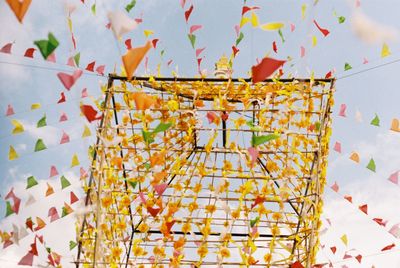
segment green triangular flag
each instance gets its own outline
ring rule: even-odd
[[[61,183],[62,189],[64,189],[71,185],[70,183],[64,175],[62,177],[61,175],[60,181],[61,179]]]
[[[27,185],[26,189],[28,189],[38,184],[38,183],[34,177],[35,176],[31,176],[27,178]]]
[[[195,48],[196,36],[193,34],[188,34],[188,37],[191,43],[193,50]]]
[[[345,63],[344,70],[346,71],[352,69],[352,67],[349,63]]]
[[[376,114],[374,118],[371,122],[370,124],[376,126],[380,126],[380,120],[377,114]]]
[[[376,172],[376,166],[374,161],[372,157],[367,166],[367,169],[372,170],[370,171]]]
[[[46,115],[44,115],[37,123],[37,128],[43,127],[47,125],[46,120]]]
[[[77,243],[74,241],[70,241],[69,244],[69,249],[71,250],[77,246]]]
[[[270,135],[265,135],[259,136],[253,135],[252,138],[252,146],[256,146],[272,140],[275,139],[279,138],[279,135],[273,134],[268,134]]]
[[[135,7],[136,3],[136,0],[132,0],[129,4],[125,6],[125,10],[129,13],[131,9]]]
[[[65,207],[62,207],[62,216],[60,217],[64,217],[68,215],[68,213]]]
[[[172,125],[172,123],[170,122],[166,123],[160,123],[153,131],[154,134],[161,132],[163,132],[170,128]]]
[[[281,38],[283,44],[285,41],[284,36],[283,38],[283,34],[280,28],[278,31],[278,33]]]
[[[256,219],[250,220],[250,226],[253,227],[254,227],[254,225],[258,222],[260,218],[258,217],[254,218]]]
[[[239,36],[236,40],[236,46],[238,46],[238,45],[244,37],[244,35],[241,31],[239,35]]]
[[[6,217],[14,213],[13,208],[12,210],[11,203],[8,201],[6,201],[6,213],[5,217]]]
[[[77,66],[79,67],[80,57],[80,53],[78,53],[74,56],[74,60]]]
[[[339,17],[338,18],[338,22],[341,24],[345,22],[345,17],[341,16]]]
[[[44,143],[42,139],[38,139],[36,143],[34,152],[35,152],[47,149],[47,148]]]
[[[52,33],[49,33],[48,36],[48,40],[40,40],[34,41],[34,43],[39,49],[39,50],[44,58],[45,59],[47,59],[49,55],[51,55],[57,47],[58,47],[59,43],[55,37]]]
[[[94,16],[95,14],[96,16],[96,4],[94,4],[91,6],[91,10]]]

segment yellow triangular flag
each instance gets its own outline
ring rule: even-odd
[[[150,35],[154,34],[155,33],[151,30],[144,30],[144,34],[147,39]]]
[[[253,27],[258,27],[259,25],[259,21],[257,16],[253,11],[251,14],[251,23]]]
[[[10,122],[14,125],[14,129],[12,130],[12,134],[16,134],[24,132],[24,128],[22,124],[16,120],[14,119]]]
[[[240,28],[241,28],[246,24],[249,22],[250,22],[250,18],[246,17],[242,17],[242,18],[240,22]]]
[[[79,161],[78,157],[75,153],[72,158],[71,167],[71,168],[75,166],[78,166],[80,164]]]
[[[316,36],[312,36],[312,45],[314,48],[317,44],[317,37]]]
[[[384,42],[381,53],[381,57],[383,58],[390,55],[391,53],[389,48],[387,44],[385,43]]]
[[[301,16],[304,21],[305,17],[307,6],[308,5],[304,4],[301,6]]]
[[[33,103],[31,106],[31,110],[39,109],[41,106],[41,104],[39,103]]]
[[[91,132],[88,126],[86,125],[84,125],[84,129],[82,134],[82,138],[86,137],[91,136]]]
[[[345,233],[340,239],[341,239],[343,243],[347,246],[348,245],[348,241],[347,236]]]
[[[270,30],[268,31],[278,30],[284,27],[284,24],[279,22],[270,22],[272,23],[267,23],[260,26],[261,29],[264,30]]]
[[[13,147],[14,146],[10,146],[9,153],[9,157],[8,155],[9,160],[13,160],[18,158],[19,157],[17,153]]]

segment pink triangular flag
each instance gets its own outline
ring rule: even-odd
[[[334,149],[333,147],[334,151],[335,151],[339,153],[343,152],[341,150],[341,143],[339,142],[335,142]]]
[[[347,108],[346,104],[341,104],[339,114],[337,115],[344,117],[346,117],[346,108]]]
[[[50,178],[58,175],[59,174],[55,166],[51,166],[50,171],[50,177],[49,175]]]
[[[14,114],[15,114],[13,107],[10,105],[12,104],[8,104],[6,114],[6,116],[10,116]]]
[[[337,183],[335,182],[331,187],[332,190],[336,192],[340,191],[339,190],[339,187]]]
[[[77,71],[76,69],[72,75],[65,73],[59,72],[61,73],[57,73],[57,75],[60,80],[64,86],[67,90],[70,90],[71,88],[79,78],[82,75],[83,71],[79,69]]]
[[[56,57],[54,52],[47,57],[47,61],[51,62],[56,63]]]
[[[0,52],[3,53],[11,54],[11,50],[13,43],[9,43],[5,45],[0,49]]]
[[[85,88],[82,90],[81,97],[82,98],[88,97],[87,88]]]
[[[51,207],[48,212],[48,217],[52,217],[50,218],[50,222],[52,222],[60,218],[59,217],[56,207],[55,209],[55,207]]]
[[[191,35],[192,34],[194,34],[192,33],[202,28],[202,25],[194,25],[192,26],[191,26],[189,31]]]
[[[234,27],[236,35],[239,36],[240,30],[240,25],[235,25]]]
[[[145,204],[146,202],[146,200],[143,192],[140,192],[139,195],[139,197],[142,203]]]
[[[18,265],[22,265],[31,266],[33,265],[33,260],[34,254],[33,254],[30,252],[28,252],[18,263]]]
[[[301,57],[304,57],[305,55],[305,48],[302,46],[301,45],[300,51]]]
[[[393,175],[392,173],[388,179],[390,181],[393,183],[398,185],[399,183],[398,177],[399,173],[399,171],[394,172]]]
[[[205,47],[203,48],[196,49],[196,57],[197,59],[200,55],[205,49]]]
[[[256,162],[258,158],[259,152],[256,148],[252,147],[249,147],[248,150],[249,154],[251,158],[251,166],[253,166],[255,162]]]
[[[80,169],[80,179],[83,179],[87,177],[88,175],[86,170],[82,167]]]
[[[295,29],[295,24],[291,23],[290,24],[290,30],[292,33]]]
[[[96,71],[98,74],[103,76],[104,75],[105,65],[101,65],[97,67],[96,70]]]
[[[60,144],[62,144],[70,142],[70,139],[67,133],[63,131],[63,134],[60,141]]]
[[[159,184],[154,186],[154,190],[156,191],[159,196],[161,196],[164,192],[168,186],[168,184],[166,183],[161,183],[163,184]]]
[[[59,122],[67,121],[68,120],[67,115],[63,112],[60,117]]]
[[[393,235],[394,237],[399,238],[400,238],[400,223],[396,223],[398,224],[393,225],[389,231],[389,233]]]
[[[69,57],[67,64],[68,66],[77,67],[75,66],[75,62],[73,58],[74,57]]]

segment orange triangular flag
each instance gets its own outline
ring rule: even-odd
[[[134,92],[136,93],[132,93],[131,98],[134,100],[135,104],[137,110],[145,110],[149,108],[154,104],[156,103],[156,100],[150,96],[144,93],[140,92]]]
[[[361,162],[360,161],[360,158],[358,154],[356,152],[352,152],[351,157],[350,155],[350,159],[356,162],[357,163]]]
[[[54,193],[54,190],[52,186],[48,183],[47,182],[47,187],[48,187],[45,195],[46,197]]]
[[[131,79],[138,66],[148,51],[152,46],[151,41],[148,41],[145,45],[145,46],[129,49],[126,54],[122,56],[122,59],[127,76],[128,79]]]
[[[37,223],[37,227],[33,230],[37,231],[45,227],[46,225],[46,224],[41,218],[37,217],[36,216]]]
[[[392,121],[391,126],[390,130],[391,128],[391,130],[396,132],[400,132],[400,123],[399,119],[394,118]]]
[[[6,1],[14,13],[20,23],[22,23],[22,21],[31,3],[31,0],[6,0]]]

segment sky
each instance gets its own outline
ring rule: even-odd
[[[87,148],[96,141],[94,136],[81,138],[85,124],[95,133],[96,123],[90,124],[80,114],[79,107],[81,102],[90,104],[103,97],[99,88],[107,82],[107,78],[86,71],[70,91],[65,90],[56,75],[59,71],[72,72],[73,68],[66,65],[68,58],[80,51],[80,67],[84,69],[89,62],[96,61],[96,65],[106,65],[105,73],[120,72],[121,56],[125,50],[124,40],[131,38],[134,47],[143,45],[146,41],[143,30],[153,30],[152,37],[160,40],[156,48],[149,53],[148,70],[141,63],[136,75],[157,75],[157,64],[161,63],[160,75],[171,76],[173,71],[183,78],[198,75],[195,53],[187,37],[190,25],[199,24],[204,27],[196,33],[196,48],[205,48],[201,67],[211,78],[215,62],[224,54],[229,56],[236,37],[234,27],[240,20],[242,1],[225,0],[215,1],[199,0],[187,1],[185,11],[191,3],[195,6],[188,25],[185,21],[184,12],[178,0],[139,1],[129,14],[131,18],[143,17],[143,23],[118,42],[106,27],[108,11],[123,10],[128,1],[96,0],[96,15],[90,11],[95,1],[61,1],[41,0],[32,2],[22,25],[18,22],[5,1],[0,2],[0,46],[13,42],[11,54],[0,53],[0,182],[2,199],[13,186],[16,194],[25,202],[31,193],[38,201],[29,207],[22,205],[20,214],[0,219],[0,230],[11,231],[13,223],[22,227],[27,217],[37,215],[47,218],[49,203],[61,209],[71,190],[80,195],[79,167],[88,168]],[[285,73],[297,77],[323,77],[331,70],[337,78],[330,153],[328,163],[328,181],[324,195],[323,231],[318,259],[321,263],[331,260],[335,267],[400,267],[400,240],[387,232],[391,226],[400,222],[400,186],[388,181],[389,176],[400,169],[400,133],[390,130],[391,119],[400,117],[400,92],[397,87],[398,63],[390,63],[398,60],[400,50],[399,37],[400,22],[398,18],[399,2],[392,0],[360,0],[358,6],[356,1],[309,1],[281,0],[259,1],[247,0],[247,6],[260,6],[256,12],[261,24],[278,21],[286,24],[282,31],[286,42],[282,42],[277,32],[258,29],[248,24],[243,27],[244,38],[238,47],[240,51],[233,64],[233,77],[248,77],[250,68],[266,55],[279,59],[291,59],[284,66]],[[63,263],[67,268],[75,253],[67,248],[75,233],[74,216],[69,216],[50,224],[42,231],[48,244],[57,252],[63,255]],[[45,62],[37,50],[33,59],[23,57],[25,50],[34,46],[33,41],[46,38],[51,31],[61,43],[56,51],[56,63]],[[14,245],[0,251],[0,267],[13,267],[27,251],[34,238],[30,235],[22,240],[19,246]],[[77,5],[71,16],[77,48],[74,52],[67,23],[66,3]],[[61,190],[58,176],[49,179],[49,172],[52,165],[72,183],[71,188]],[[20,121],[26,129],[22,134],[12,135],[11,118]],[[40,152],[32,152],[38,138],[42,138],[48,149]],[[40,182],[37,187],[26,189],[26,178],[32,175]],[[8,161],[8,152],[11,144],[21,157],[12,161]],[[346,251],[355,256],[359,254],[364,256],[361,264],[353,258],[342,260]],[[53,184],[56,194],[45,198],[46,183]],[[360,153],[360,164],[355,163],[348,158],[352,150]],[[314,25],[313,20],[331,32],[325,38]],[[70,143],[59,145],[63,130],[70,136]],[[47,127],[36,128],[37,121],[46,114]],[[385,228],[375,223],[372,218],[382,218],[389,221]],[[381,52],[385,42],[392,54],[382,59]],[[71,159],[76,153],[81,165],[71,168]],[[376,173],[366,167],[372,157],[376,162]],[[4,112],[11,103],[16,114],[7,117]],[[338,116],[341,104],[347,105],[346,116]],[[360,204],[368,204],[368,216],[358,209]],[[377,127],[369,123],[377,114],[381,125]],[[336,141],[341,143],[342,153],[332,150]],[[393,243],[397,246],[390,251],[381,252],[382,248]],[[57,105],[61,92],[65,92],[66,102]],[[338,194],[329,188],[336,181],[339,186]],[[59,116],[64,113],[69,117],[67,121],[59,123]],[[344,245],[340,238],[346,233],[349,245]],[[85,87],[90,97],[81,98],[81,92]],[[5,215],[5,202],[1,202],[0,215]],[[32,103],[40,103],[42,108],[31,110]],[[352,195],[353,204],[344,199],[343,195]],[[277,43],[278,53],[272,51],[272,41]],[[303,3],[307,6],[303,20],[301,13]],[[344,71],[345,62],[352,66],[352,70]],[[338,23],[338,16],[346,17],[344,23]],[[336,255],[329,249],[334,246],[338,247]],[[300,56],[301,47],[305,48],[305,57]],[[312,45],[313,35],[317,38],[317,45]],[[366,29],[368,34],[360,36],[359,32]],[[356,113],[361,114],[362,121],[356,119]],[[294,24],[296,29],[291,33],[290,24]],[[45,264],[45,260],[38,260],[38,264]],[[61,237],[58,230],[66,231]]]

